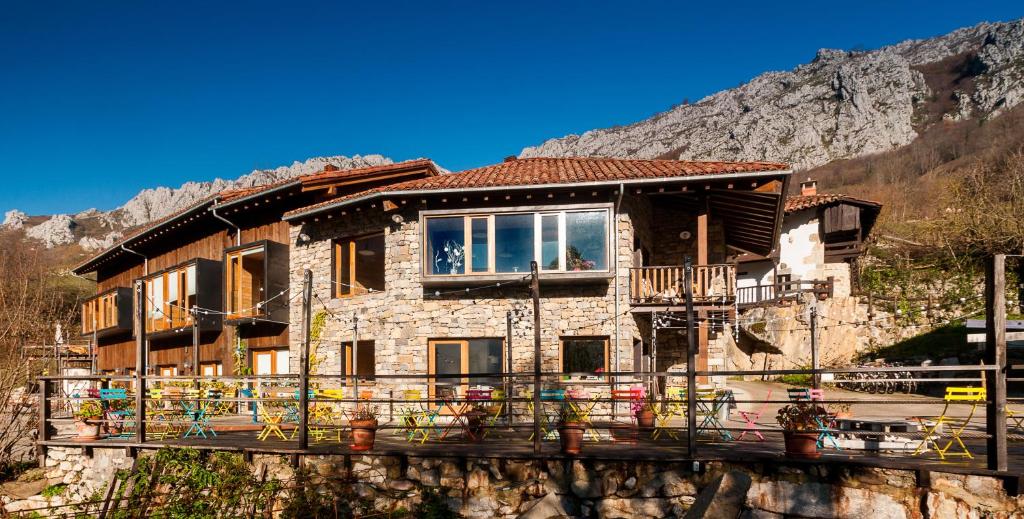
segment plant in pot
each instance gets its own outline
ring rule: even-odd
[[[558,422],[557,426],[561,444],[561,453],[569,455],[578,455],[581,451],[582,443],[585,430],[585,421],[576,408],[569,405],[563,405],[560,410]]]
[[[777,421],[782,428],[785,442],[786,454],[793,457],[812,458],[820,457],[817,446],[817,442],[819,434],[819,425],[827,416],[827,411],[823,406],[809,402],[797,402],[785,406],[780,409],[777,416]]]
[[[77,433],[75,440],[82,441],[90,441],[99,439],[100,435],[100,420],[103,414],[103,409],[98,401],[88,400],[83,402],[73,414]]]
[[[641,405],[636,409],[635,414],[637,424],[640,429],[652,429],[655,423],[656,407],[658,404],[656,393],[650,390],[645,396]]]
[[[352,450],[357,451],[367,451],[372,449],[375,441],[375,435],[378,425],[377,419],[378,415],[377,408],[372,406],[360,406],[352,416],[350,420],[350,425],[352,432],[353,439]]]

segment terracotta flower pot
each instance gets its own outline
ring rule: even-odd
[[[649,429],[654,427],[655,420],[655,416],[654,411],[648,408],[644,408],[637,411],[636,415],[637,423],[640,428]]]
[[[820,453],[817,448],[817,442],[818,434],[813,432],[783,431],[785,446],[785,451],[787,456],[803,458],[810,458],[815,459],[820,457]]]
[[[82,420],[75,420],[75,424],[77,431],[77,435],[73,440],[80,441],[93,441],[99,439],[100,435],[100,423],[94,423]]]
[[[585,426],[581,423],[563,423],[558,428],[560,439],[562,453],[569,455],[578,455],[581,451]]]
[[[350,423],[354,443],[350,446],[353,451],[367,451],[372,449],[374,444],[376,430],[378,425],[376,420],[353,420]]]

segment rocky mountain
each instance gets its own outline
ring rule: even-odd
[[[985,119],[1019,104],[1024,97],[1024,19],[1005,23],[985,23],[934,38],[908,41],[871,51],[820,50],[811,62],[786,72],[767,72],[738,87],[717,93],[692,104],[684,104],[637,123],[556,138],[522,150],[520,157],[559,156],[606,156],[619,157],[783,161],[803,170],[834,161],[890,150],[910,143],[923,131],[941,120]]]
[[[108,247],[121,238],[126,229],[145,224],[176,212],[202,199],[226,189],[241,188],[263,185],[323,170],[325,165],[332,164],[343,169],[389,164],[393,160],[380,155],[316,157],[273,169],[256,170],[232,180],[218,179],[206,182],[188,182],[177,188],[161,187],[143,190],[120,207],[110,211],[91,209],[72,215],[65,214],[50,216],[31,217],[16,209],[6,211],[2,227],[10,230],[23,229],[27,237],[40,241],[48,248],[52,248],[76,243],[86,250],[96,250]]]

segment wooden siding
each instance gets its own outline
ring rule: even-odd
[[[224,249],[235,245],[233,229],[229,232],[226,224],[213,220],[195,224],[199,230],[188,235],[181,233],[165,239],[166,243],[181,243],[178,247],[158,252],[149,258],[149,272],[154,273],[196,258],[223,261]],[[130,333],[98,339],[99,349],[97,361],[99,370],[123,370],[135,367],[135,339]],[[233,346],[238,328],[226,325],[222,330],[203,334],[200,339],[200,362],[222,362],[225,374],[233,371]],[[176,365],[180,374],[185,374],[184,363],[191,360],[191,334],[181,337],[151,341],[149,366]],[[259,221],[252,222],[249,226],[237,215],[232,218],[242,225],[241,240],[242,244],[265,239],[289,244],[289,224],[280,220],[280,214],[268,214]],[[139,261],[128,266],[123,263],[99,269],[97,273],[97,294],[116,287],[132,287],[134,280],[144,276],[144,268],[141,257],[133,257]],[[249,348],[288,347],[288,326],[260,326],[244,328],[241,333]],[[144,254],[149,251],[140,249]]]

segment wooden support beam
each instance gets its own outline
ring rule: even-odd
[[[985,371],[987,396],[986,423],[988,469],[1002,471],[1007,470],[1007,451],[1006,384],[1006,311],[1005,288],[1005,255],[994,255],[988,259],[986,266],[985,293],[986,303],[986,332],[985,363],[996,367],[995,371]]]
[[[708,265],[708,212],[705,206],[697,216],[697,265]]]

